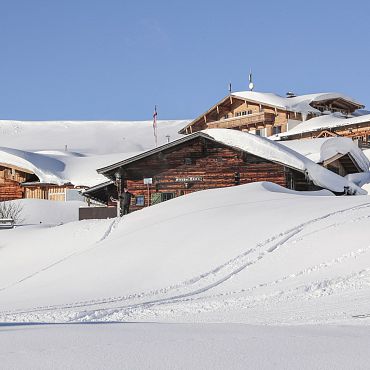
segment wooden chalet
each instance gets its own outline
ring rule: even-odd
[[[121,188],[126,187],[135,195],[131,209],[135,210],[193,192],[201,190],[239,185],[261,181],[269,181],[294,190],[317,190],[322,188],[315,185],[303,169],[269,158],[265,154],[257,155],[246,149],[242,149],[216,140],[211,136],[203,132],[197,132],[160,147],[98,170],[98,173],[105,175],[110,181],[86,190],[83,195],[113,207],[112,198],[117,198],[117,187]],[[276,146],[275,150],[278,152],[282,150],[281,145],[262,138],[258,138],[267,146]]]
[[[70,183],[68,183],[61,185],[50,183],[46,183],[40,182],[36,174],[26,169],[6,164],[0,164],[0,201],[5,201],[21,199],[25,198],[30,199],[41,199],[65,201],[68,197],[69,192],[77,188]]]
[[[245,131],[262,136],[269,136],[286,132],[301,122],[320,115],[324,112],[339,112],[343,114],[351,114],[356,110],[364,107],[363,105],[339,94],[313,94],[298,96],[290,94],[286,98],[270,93],[262,93],[250,91],[243,91],[230,94],[217,103],[190,123],[179,132],[183,134],[189,134],[209,128],[227,128]]]

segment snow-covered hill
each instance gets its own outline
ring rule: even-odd
[[[152,121],[14,121],[4,120],[0,122],[0,147],[5,147],[22,150],[31,151],[53,151],[65,151],[66,147],[69,152],[74,152],[92,155],[116,153],[137,152],[152,148],[155,144],[153,133]],[[164,144],[169,140],[174,140],[179,137],[178,131],[186,125],[189,121],[183,120],[178,120],[166,121],[158,120],[158,145]]]
[[[370,215],[370,196],[336,197],[325,191],[314,193],[297,193],[270,183],[255,183],[241,186],[193,193],[131,214],[120,220],[100,220],[71,223],[48,229],[23,228],[1,232],[0,265],[0,296],[1,306],[0,321],[64,322],[69,321],[144,321],[278,323],[349,322],[368,322],[370,298],[370,244],[368,234]]]

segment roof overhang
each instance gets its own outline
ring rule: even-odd
[[[178,145],[182,144],[200,137],[210,141],[215,142],[240,152],[249,153],[248,151],[235,146],[229,145],[225,143],[218,141],[204,132],[198,132],[191,134],[177,140],[161,146],[138,155],[124,160],[120,162],[111,165],[97,170],[98,173],[103,175],[112,180],[116,180],[114,174],[120,171],[121,167],[123,167],[131,163],[141,160],[165,150],[175,147]],[[263,158],[271,162],[276,163],[299,172],[304,173],[304,171],[298,168],[290,166],[288,164],[280,162],[279,161],[267,158]],[[102,186],[107,183],[105,183],[99,185]],[[91,187],[88,191],[90,191]]]

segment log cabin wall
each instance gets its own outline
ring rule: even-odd
[[[0,201],[7,201],[11,200],[22,199],[23,197],[23,190],[19,183],[17,181],[11,180],[0,179]]]
[[[0,201],[14,200],[23,198],[23,190],[19,183],[26,180],[30,174],[21,171],[21,170],[0,165]]]
[[[138,209],[153,203],[157,195],[165,193],[167,197],[175,197],[200,190],[225,187],[261,181],[270,181],[285,187],[289,186],[295,182],[287,182],[287,170],[284,166],[232,148],[201,138],[196,139],[179,145],[126,165],[122,167],[125,184],[137,199],[143,200],[142,206],[134,205],[137,200],[133,199],[133,209]],[[143,184],[143,178],[153,178],[153,183],[148,194],[147,186]],[[303,177],[303,182],[307,183]]]

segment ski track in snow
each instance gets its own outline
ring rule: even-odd
[[[69,321],[85,321],[89,319],[97,320],[112,317],[118,313],[130,315],[137,309],[144,310],[152,307],[176,303],[202,300],[206,296],[198,296],[220,285],[250,266],[258,262],[267,255],[285,246],[328,228],[339,226],[336,223],[302,234],[306,227],[316,224],[333,216],[365,209],[370,207],[370,203],[365,203],[360,205],[332,212],[305,222],[270,237],[236,257],[208,272],[176,285],[165,288],[144,293],[134,294],[127,296],[112,297],[59,305],[53,305],[24,310],[20,309],[0,312],[4,318],[16,317],[18,319],[25,315],[39,315],[43,313],[47,316],[65,317]],[[274,281],[263,283],[247,289],[207,296],[207,298],[213,298],[219,296],[250,292],[259,288],[275,285],[286,280],[291,279],[341,263],[345,260],[370,251],[370,246],[319,264],[293,274],[288,275]],[[19,283],[58,264],[75,255],[83,253],[92,248],[107,238],[117,227],[119,220],[114,220],[100,240],[91,247],[70,255],[17,282]],[[342,222],[356,222],[370,217],[370,215],[366,215]],[[298,287],[293,290],[301,289],[305,293],[316,290],[312,287]],[[278,292],[270,295],[270,297],[283,294]],[[62,315],[61,310],[70,310]],[[326,282],[326,287],[330,286],[331,282]],[[257,254],[254,258],[250,258],[253,253]],[[83,311],[75,309],[85,308]],[[125,300],[128,304],[122,305]],[[360,270],[359,274],[365,272]]]
[[[120,219],[116,218],[110,225],[106,231],[103,235],[100,240],[98,240],[94,245],[89,245],[85,248],[74,252],[50,264],[35,272],[28,275],[23,278],[16,281],[4,287],[0,287],[0,292],[10,288],[27,280],[33,277],[58,265],[75,256],[80,255],[95,248],[111,234],[115,230],[119,223]]]

